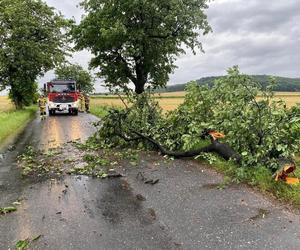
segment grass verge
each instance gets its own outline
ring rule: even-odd
[[[272,178],[272,174],[270,170],[266,168],[243,168],[239,167],[233,163],[225,161],[221,158],[217,158],[213,163],[209,164],[211,166],[219,172],[225,175],[224,182],[227,183],[233,182],[236,183],[243,183],[259,189],[263,193],[274,197],[278,200],[297,207],[300,208],[300,185],[289,185],[281,181],[277,182]],[[300,178],[300,171],[298,168],[295,174],[297,178]]]
[[[24,128],[27,123],[33,118],[38,108],[34,107],[28,107],[23,110],[4,112],[0,112],[0,146],[4,141],[5,139],[17,133],[23,128]]]

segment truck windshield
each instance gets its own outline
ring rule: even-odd
[[[49,85],[49,89],[51,93],[62,93],[75,92],[75,85],[74,83],[64,84],[54,84],[50,83]]]

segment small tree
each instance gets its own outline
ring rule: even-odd
[[[78,87],[82,92],[89,93],[93,92],[94,88],[93,83],[94,83],[94,79],[92,75],[89,71],[83,69],[80,65],[76,64],[69,64],[65,65],[62,65],[57,68],[56,68],[55,72],[56,76],[60,79],[71,79],[76,81]]]
[[[29,105],[33,101],[37,87],[35,83],[36,78],[63,61],[68,48],[67,43],[67,39],[63,30],[69,26],[69,21],[64,19],[61,15],[56,13],[53,9],[40,0],[1,0],[0,5],[0,89],[4,89],[8,87],[10,90],[9,96],[15,104],[17,108],[21,108],[25,105]]]
[[[150,86],[154,88],[165,86],[168,80],[168,75],[172,72],[175,67],[175,58],[184,52],[183,46],[192,49],[194,53],[196,48],[202,49],[201,43],[198,39],[199,31],[203,31],[203,35],[211,31],[204,11],[207,7],[207,0],[116,0],[85,0],[82,4],[87,14],[78,26],[75,26],[72,33],[75,41],[77,49],[89,49],[95,55],[90,64],[94,69],[100,67],[99,76],[104,78],[108,88],[120,88],[126,91],[130,82],[134,84],[136,93],[140,94],[144,92],[146,83]]]

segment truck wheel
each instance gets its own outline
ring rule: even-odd
[[[78,110],[76,109],[77,110],[73,110],[73,114],[76,116],[78,116]]]

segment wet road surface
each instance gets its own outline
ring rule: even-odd
[[[0,217],[0,250],[14,249],[17,240],[43,235],[40,239],[33,243],[30,249],[51,249],[55,250],[100,249],[300,249],[300,216],[273,202],[262,195],[243,185],[235,185],[222,189],[217,188],[224,178],[212,170],[192,160],[177,160],[165,164],[163,158],[153,153],[144,156],[137,167],[127,167],[126,178],[101,180],[82,176],[67,176],[62,180],[49,180],[37,183],[29,183],[22,179],[16,164],[16,157],[28,144],[45,149],[59,146],[70,140],[85,139],[95,131],[90,123],[97,120],[93,116],[81,113],[78,117],[60,116],[50,117],[45,121],[34,120],[18,138],[14,150],[4,151],[4,158],[0,162],[0,207],[6,206],[20,198],[21,202],[17,212]],[[136,178],[138,171],[148,178],[159,178],[159,183],[155,185],[146,185]]]

